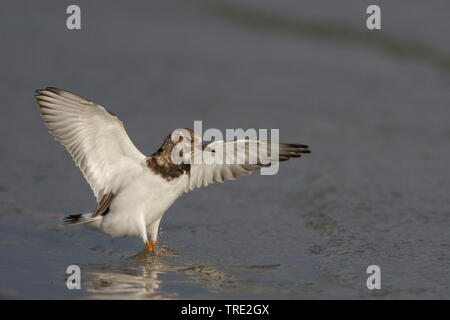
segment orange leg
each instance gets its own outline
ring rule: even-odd
[[[150,244],[148,241],[146,241],[145,246],[146,246],[146,250],[150,252],[154,252],[155,250],[156,245],[156,241],[152,241]]]

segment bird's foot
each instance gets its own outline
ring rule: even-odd
[[[150,252],[153,252],[154,254],[156,246],[156,241],[152,241],[150,244],[148,241],[146,241],[145,246],[146,246],[146,250]]]

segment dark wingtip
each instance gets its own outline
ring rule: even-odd
[[[308,149],[309,147],[309,146],[304,144],[290,143],[285,143],[286,146],[296,148],[303,148]]]
[[[63,219],[63,223],[64,225],[76,223],[81,221],[82,219],[82,214],[77,214],[73,215],[70,215],[66,217]]]
[[[45,89],[39,89],[35,90],[34,98],[35,97],[36,99],[40,99],[38,98],[41,97],[46,94],[44,92]]]
[[[43,94],[45,90],[46,91],[49,91],[55,93],[57,93],[62,91],[64,90],[54,87],[49,86],[42,89],[38,89],[34,91],[37,93]]]
[[[290,150],[293,151],[295,153],[311,153],[311,150],[310,150],[308,145],[303,144],[289,143],[283,143],[284,146],[291,149],[296,149],[294,150]]]

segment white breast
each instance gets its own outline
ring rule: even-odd
[[[142,235],[142,228],[145,228],[161,218],[165,212],[184,191],[189,182],[189,178],[187,174],[168,181],[145,167],[139,174],[129,179],[119,191],[111,204],[109,213],[103,219],[100,227],[102,231],[113,236],[138,235]]]

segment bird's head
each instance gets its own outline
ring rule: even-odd
[[[202,146],[202,141],[201,136],[190,129],[184,128],[173,130],[166,138],[163,144],[160,148],[156,153],[156,154],[165,156],[166,159],[170,158],[172,163],[177,164],[185,163],[186,164],[190,163],[191,159],[191,155],[193,154],[194,150],[201,150]]]

